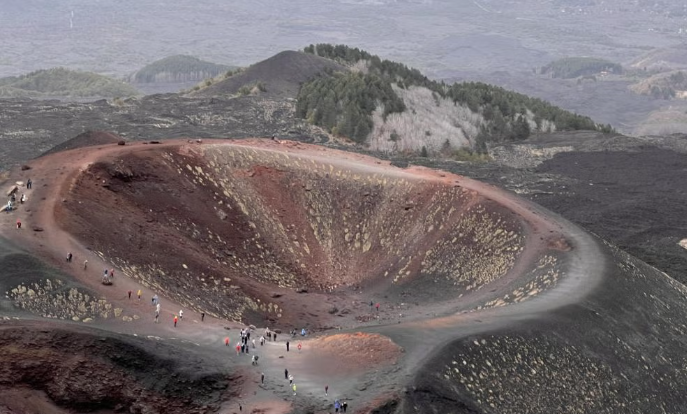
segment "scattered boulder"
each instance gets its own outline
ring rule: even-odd
[[[328,310],[328,313],[333,314],[337,313],[338,312],[338,308],[335,306],[334,306]]]
[[[42,227],[38,226],[33,226],[32,229],[35,232],[41,232],[45,230]]]
[[[22,171],[30,170],[32,168],[28,165],[22,165],[21,168]]]
[[[283,296],[282,294],[278,293],[272,293],[271,296],[271,298],[278,298]]]
[[[117,142],[117,145],[122,146],[126,145],[126,142],[123,140],[121,140]]]
[[[300,287],[302,288],[297,288],[296,291],[298,293],[307,293],[308,291],[309,290],[305,287]]]

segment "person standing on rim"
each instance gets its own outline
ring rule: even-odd
[[[289,352],[289,342],[287,339],[286,344],[286,351]]]

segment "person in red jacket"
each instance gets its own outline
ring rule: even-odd
[[[16,223],[17,229],[21,229],[21,221],[18,219]]]
[[[175,328],[177,325],[178,319],[177,315],[174,315],[174,320],[173,318],[174,326]]]

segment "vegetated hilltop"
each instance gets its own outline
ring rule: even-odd
[[[431,80],[418,71],[402,64],[385,60],[361,50],[341,45],[318,44],[306,47],[305,52],[337,61],[347,66],[349,70],[325,75],[305,83],[298,94],[297,115],[316,125],[322,126],[334,134],[339,134],[368,145],[371,149],[392,152],[450,153],[462,147],[482,153],[486,153],[486,143],[520,140],[526,139],[532,132],[544,132],[585,129],[611,132],[611,126],[597,124],[589,118],[568,112],[539,99],[533,98],[495,86],[475,82],[447,84]]]
[[[630,90],[642,95],[647,95],[656,98],[670,100],[668,99],[679,98],[684,99],[687,95],[687,75],[682,70],[663,73],[654,75],[635,84],[630,86]]]
[[[41,70],[17,77],[11,77],[0,79],[0,97],[29,97],[34,98],[57,97],[77,97],[81,98],[92,97],[127,97],[140,94],[135,88],[123,82],[101,75],[89,72],[76,71],[63,68],[52,68],[54,69]]]
[[[169,83],[198,82],[207,78],[212,78],[226,72],[237,68],[231,66],[223,65],[201,60],[195,57],[186,55],[174,55],[156,61],[147,65],[133,74],[129,80],[134,83]]]
[[[330,60],[296,51],[284,51],[270,58],[233,73],[229,73],[221,79],[209,80],[193,88],[192,96],[214,96],[260,94],[272,97],[295,98],[302,84],[323,72],[343,70],[342,66]]]
[[[561,78],[566,79],[575,78],[583,76],[592,76],[604,73],[621,74],[623,70],[621,65],[604,59],[589,57],[569,57],[556,60],[541,68],[540,73],[547,74],[555,78]]]

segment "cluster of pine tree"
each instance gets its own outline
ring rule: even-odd
[[[403,102],[392,89],[390,83],[385,81],[377,75],[348,72],[349,73],[337,73],[324,77],[320,77],[303,85],[299,93],[297,104],[297,116],[308,119],[311,123],[327,128],[331,133],[343,135],[361,143],[365,141],[372,128],[372,122],[371,115],[378,103],[383,103],[385,110],[385,116],[394,112],[402,112],[406,109]]]
[[[366,75],[348,74],[319,78],[303,85],[298,98],[298,115],[315,123],[360,142],[364,140],[371,124],[371,115],[379,101],[385,105],[385,114],[404,111],[405,107],[402,101],[393,91],[390,84],[395,83],[402,88],[413,86],[426,87],[442,98],[450,98],[454,103],[467,105],[472,111],[481,113],[488,124],[483,127],[476,140],[477,151],[486,151],[486,142],[500,142],[526,139],[532,131],[528,118],[533,121],[538,129],[542,127],[544,120],[553,123],[557,130],[596,130],[604,132],[612,132],[610,125],[599,125],[589,118],[569,112],[541,100],[495,86],[477,82],[455,83],[451,85],[431,80],[418,71],[403,64],[381,59],[357,48],[351,48],[344,45],[317,44],[306,47],[305,52],[334,60],[346,65],[352,65],[362,60],[367,62],[368,70]],[[366,123],[367,128],[358,126]],[[325,115],[332,111],[333,115]]]

